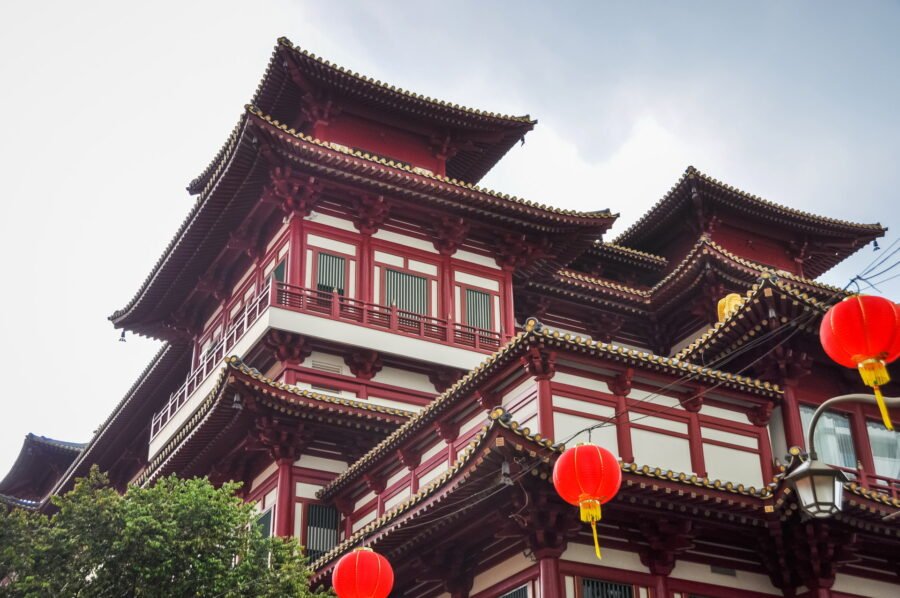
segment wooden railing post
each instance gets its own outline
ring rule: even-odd
[[[341,297],[338,292],[338,291],[335,287],[332,292],[331,314],[334,319],[338,319],[340,315],[340,304],[339,302]]]
[[[392,304],[390,307],[389,324],[389,330],[398,330],[398,317],[396,304]]]

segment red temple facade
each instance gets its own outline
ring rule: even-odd
[[[117,328],[164,341],[161,349],[86,446],[29,435],[16,464],[0,485],[0,499],[13,506],[49,510],[49,495],[66,491],[96,463],[123,489],[171,474],[243,481],[242,491],[272,534],[298,537],[311,557],[315,585],[327,584],[338,558],[364,542],[391,560],[396,579],[393,595],[428,598],[828,597],[895,596],[900,592],[900,524],[883,518],[900,508],[900,453],[874,408],[850,407],[829,413],[820,425],[820,456],[850,474],[843,512],[829,520],[805,520],[782,476],[789,447],[803,447],[805,425],[815,407],[831,396],[865,390],[856,374],[831,363],[818,345],[817,326],[826,308],[847,294],[815,278],[886,232],[880,225],[845,222],[776,205],[689,168],[668,194],[612,243],[602,238],[618,217],[607,210],[581,212],[540,205],[478,186],[478,182],[537,122],[473,109],[408,92],[333,65],[280,39],[256,93],[218,155],[188,187],[194,206],[133,299],[109,318]],[[617,453],[623,473],[622,491],[606,508],[599,530],[605,557],[595,559],[589,530],[554,492],[548,476],[564,445],[589,439]],[[724,314],[718,301],[734,293]]]

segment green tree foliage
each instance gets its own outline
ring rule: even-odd
[[[94,469],[66,495],[52,499],[59,511],[51,516],[18,510],[0,515],[0,597],[209,597],[311,597],[307,564],[295,539],[265,538],[256,523],[253,507],[234,495],[239,484],[227,484],[217,489],[205,479],[182,480],[172,476],[146,488],[132,487],[122,496],[109,486],[107,477]]]

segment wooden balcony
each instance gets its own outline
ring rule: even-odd
[[[393,306],[385,306],[345,297],[335,292],[326,292],[278,283],[266,288],[243,309],[232,322],[221,339],[204,353],[181,387],[172,393],[165,407],[154,415],[151,424],[151,440],[155,438],[207,378],[221,366],[223,360],[254,323],[271,307],[349,323],[373,329],[488,354],[497,350],[504,340],[500,333],[398,309]]]

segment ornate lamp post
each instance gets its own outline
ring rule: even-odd
[[[842,510],[843,491],[842,484],[848,480],[844,473],[825,464],[818,460],[815,448],[815,431],[820,416],[830,407],[836,404],[850,402],[859,402],[880,405],[875,396],[864,394],[849,394],[832,398],[821,404],[815,412],[810,423],[807,440],[808,454],[805,458],[798,446],[792,449],[791,454],[802,460],[801,464],[788,474],[785,479],[796,492],[802,511],[809,516],[815,518],[826,518],[835,515]],[[882,397],[884,407],[900,407],[900,397]]]

